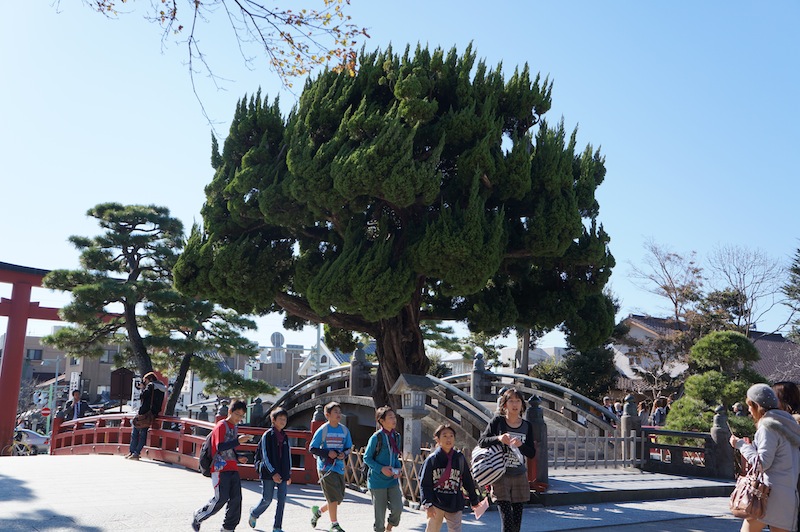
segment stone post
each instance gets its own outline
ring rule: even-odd
[[[264,415],[264,410],[261,398],[256,398],[250,411],[250,426],[266,426]]]
[[[353,353],[353,357],[351,361],[350,380],[350,396],[357,396],[370,395],[372,386],[370,375],[371,365],[366,358],[365,352],[363,348],[363,344],[359,342],[356,349]]]
[[[633,431],[637,437],[641,435],[641,420],[637,412],[637,407],[634,395],[629,394],[624,399],[623,414],[620,419],[620,436],[626,438],[630,436]],[[622,445],[622,459],[624,463],[633,463],[636,455],[636,447],[634,442],[633,446],[626,444]]]
[[[710,432],[714,445],[710,453],[706,452],[706,467],[708,467],[710,473],[719,478],[733,479],[735,475],[734,466],[734,451],[729,442],[731,434],[728,424],[726,408],[720,405],[715,408],[715,415],[713,419],[713,424]],[[709,466],[709,455],[711,455],[713,468]]]
[[[549,482],[547,432],[547,426],[544,420],[543,412],[540,406],[541,400],[539,396],[533,395],[528,400],[528,407],[525,414],[525,419],[533,426],[534,441],[536,445],[536,456],[532,459],[528,459],[528,480],[531,488],[536,490],[538,488],[547,486]]]
[[[473,398],[478,401],[484,401],[487,394],[487,382],[485,364],[482,353],[477,353],[474,360],[472,373],[471,374],[470,393]]]

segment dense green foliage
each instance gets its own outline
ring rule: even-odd
[[[782,288],[782,292],[786,297],[786,303],[796,315],[800,315],[800,249],[796,250],[788,272],[789,278]],[[800,341],[800,317],[792,322],[792,331],[791,336],[794,341]]]
[[[505,79],[500,67],[489,69],[469,47],[464,54],[419,48],[399,56],[390,50],[363,55],[356,76],[326,72],[307,84],[296,109],[284,119],[277,106],[256,96],[240,101],[221,154],[215,140],[212,147],[213,180],[207,187],[203,231],[194,231],[174,272],[178,289],[250,314],[284,310],[292,327],[301,319],[368,334],[376,339],[384,384],[388,389],[400,373],[424,374],[428,366],[420,324],[423,319],[465,321],[472,331],[496,334],[513,327],[548,330],[563,325],[572,344],[583,349],[597,345],[609,336],[613,323],[603,290],[615,261],[608,250],[609,237],[595,221],[600,211],[594,192],[605,177],[604,158],[590,147],[576,154],[576,135],[539,119],[551,106],[551,84],[523,67]]]
[[[715,331],[698,340],[690,351],[690,362],[701,371],[687,378],[685,384],[683,397],[674,403],[667,418],[666,427],[671,430],[689,430],[710,431],[714,409],[721,404],[729,411],[734,402],[744,402],[747,390],[752,384],[767,381],[750,368],[750,364],[759,359],[758,351],[748,339],[740,333],[732,331]],[[743,426],[738,429],[745,431],[749,427]]]
[[[698,340],[691,349],[690,356],[691,361],[700,369],[714,369],[729,375],[735,375],[742,365],[748,365],[761,359],[758,351],[751,341],[743,334],[735,331],[717,331],[706,335]]]

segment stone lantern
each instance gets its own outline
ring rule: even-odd
[[[434,383],[426,376],[406,374],[401,374],[398,379],[389,391],[390,394],[402,396],[402,408],[396,412],[404,419],[403,438],[403,447],[406,452],[415,453],[422,447],[422,419],[427,416],[426,401],[426,391],[434,387]]]

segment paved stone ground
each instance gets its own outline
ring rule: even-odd
[[[84,531],[88,532],[141,531],[189,531],[192,512],[212,496],[210,480],[182,467],[146,460],[131,462],[116,456],[99,455],[81,456],[55,456],[42,455],[31,457],[0,457],[0,531]],[[740,522],[729,515],[725,496],[641,502],[583,504],[553,507],[526,507],[523,522],[523,531],[601,530],[655,532],[738,530]],[[288,532],[311,531],[309,507],[322,501],[322,493],[316,485],[290,486],[283,529]],[[349,532],[369,532],[372,528],[372,508],[368,495],[349,490],[339,515],[343,528]],[[464,532],[500,531],[499,514],[495,512],[488,512],[477,522],[470,514],[464,517]],[[260,485],[255,482],[244,482],[244,518],[237,530],[251,530],[246,522],[247,509],[260,499]],[[407,509],[397,530],[425,531],[425,520],[423,512]],[[551,476],[554,484],[569,484],[581,489],[580,474],[572,470],[560,481],[557,471]],[[626,482],[617,471],[613,471],[612,486],[651,482],[634,472]],[[275,509],[271,507],[260,519],[256,529],[270,532]],[[221,528],[223,516],[221,512],[203,523],[202,531],[215,531]],[[590,471],[591,484],[601,486],[602,472]],[[330,525],[324,515],[316,530],[324,530]],[[677,486],[686,479],[674,479]]]

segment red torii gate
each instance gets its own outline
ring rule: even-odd
[[[0,363],[0,449],[11,444],[15,425],[19,392],[21,383],[24,355],[24,346],[28,319],[35,319],[61,321],[57,308],[40,307],[38,302],[31,302],[32,287],[42,287],[42,279],[50,271],[0,262],[0,282],[13,284],[11,299],[0,298],[0,316],[8,316],[8,322],[5,342]]]

